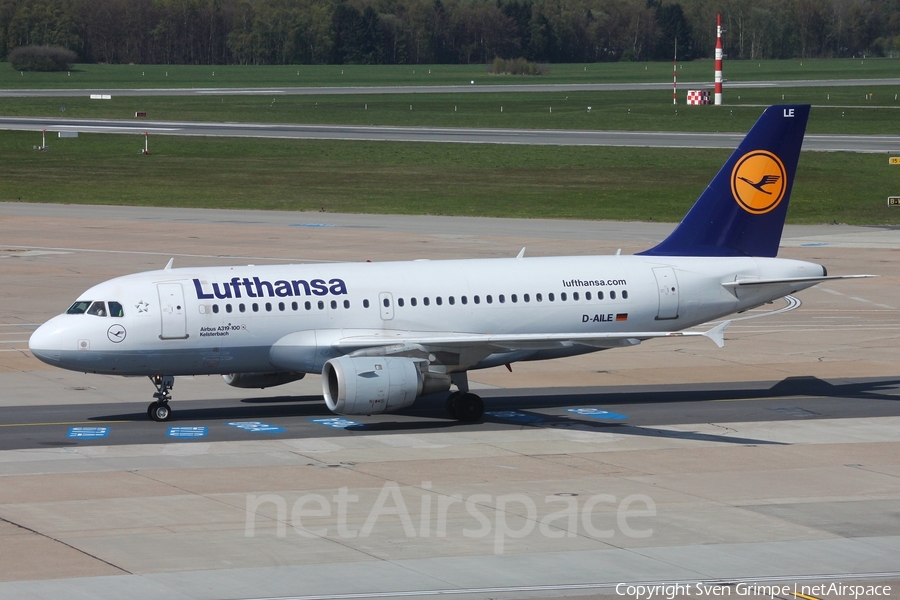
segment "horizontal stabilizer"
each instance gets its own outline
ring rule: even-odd
[[[833,280],[867,278],[878,277],[875,275],[862,274],[858,275],[834,276],[803,277],[793,278],[757,279],[746,279],[735,281],[722,283],[722,287],[731,288],[776,285],[795,283],[806,284],[812,284]]]

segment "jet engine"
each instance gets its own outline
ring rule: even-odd
[[[245,373],[223,374],[222,376],[225,382],[232,387],[243,388],[258,388],[263,389],[269,387],[274,387],[302,379],[306,373],[282,372],[272,372],[270,373]]]
[[[411,406],[417,397],[449,390],[452,381],[447,374],[423,372],[420,367],[424,362],[404,357],[393,357],[343,356],[326,361],[322,371],[323,392],[328,409],[338,414],[353,415],[368,415],[395,411]]]

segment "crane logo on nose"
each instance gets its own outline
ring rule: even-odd
[[[107,332],[108,339],[114,343],[118,343],[123,341],[126,336],[126,330],[122,325],[116,324],[110,327]]]

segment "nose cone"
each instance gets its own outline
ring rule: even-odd
[[[56,366],[58,366],[62,349],[62,337],[61,333],[62,329],[58,316],[39,327],[31,336],[29,340],[29,349],[34,356],[44,362]]]

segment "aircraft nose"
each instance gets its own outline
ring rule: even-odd
[[[31,353],[37,358],[46,363],[55,365],[60,361],[61,349],[61,330],[57,323],[53,322],[57,319],[53,319],[37,328],[31,336],[28,343]]]

